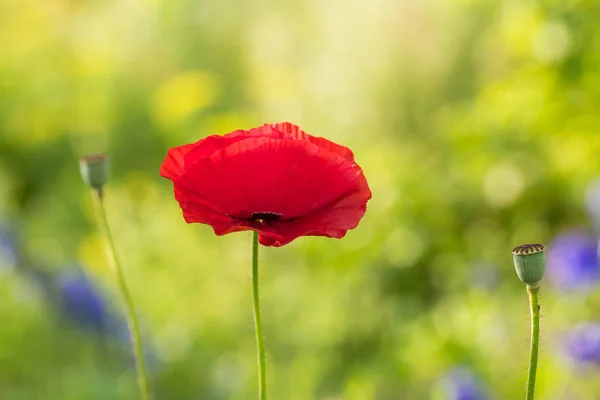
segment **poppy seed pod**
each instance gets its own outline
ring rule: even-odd
[[[545,268],[545,246],[541,244],[526,244],[515,247],[512,251],[514,263],[517,274],[521,281],[528,285],[528,286],[537,287],[543,276]]]
[[[96,189],[101,189],[108,179],[109,171],[109,160],[107,155],[101,154],[96,155],[89,155],[80,159],[80,172],[85,184],[90,187]]]

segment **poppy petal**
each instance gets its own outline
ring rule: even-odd
[[[207,223],[227,218],[225,214],[213,204],[207,201],[200,196],[189,190],[189,186],[183,182],[178,182],[174,184],[174,190],[175,198],[179,203],[184,215],[186,222],[190,223],[194,222]]]
[[[275,139],[284,139],[285,137],[282,133],[265,124],[266,125],[248,130],[237,130],[223,136],[217,135],[212,135],[205,138],[198,142],[190,152],[190,159],[194,160],[200,158],[211,156],[215,152],[225,148],[239,141],[250,139],[254,139],[262,137],[269,137]]]
[[[225,213],[235,218],[250,218],[252,213],[265,212],[281,214],[283,220],[297,218],[318,209],[352,191],[356,188],[360,169],[354,164],[309,142],[292,140],[278,140],[267,137],[261,137],[256,139],[239,141],[226,148],[215,152],[212,156],[191,161],[192,153],[185,157],[186,170],[184,177],[201,198],[215,205]]]
[[[289,135],[287,133],[275,128],[273,125],[265,124],[259,127],[250,129],[248,132],[250,136],[257,137],[269,137],[275,139],[289,139]]]
[[[356,228],[366,211],[366,204],[372,195],[365,177],[361,171],[358,187],[352,192],[322,208],[293,221],[285,221],[272,223],[259,237],[260,243],[266,246],[280,247],[301,236],[324,236],[338,239],[344,237],[348,230]],[[285,237],[285,240],[278,240],[273,234]]]
[[[160,175],[171,180],[180,178],[183,173],[184,165],[184,156],[188,153],[198,144],[192,143],[176,147],[169,149],[166,157],[161,166],[160,171]]]
[[[216,234],[221,235],[238,230],[247,230],[252,228],[236,226],[232,219],[198,194],[194,184],[187,179],[183,178],[186,157],[189,153],[188,162],[192,163],[203,157],[207,157],[219,150],[239,141],[258,137],[267,136],[277,138],[282,138],[281,133],[267,125],[247,131],[237,130],[223,136],[213,135],[194,143],[176,147],[169,150],[167,156],[160,169],[160,175],[173,181],[175,197],[180,204],[186,222],[191,223],[198,222],[212,225]]]
[[[191,152],[191,159],[211,156],[216,151],[222,149],[238,141],[256,137],[268,136],[272,137],[281,138],[281,133],[275,130],[270,126],[265,124],[264,126],[257,128],[250,129],[249,131],[241,130],[237,130],[225,135],[212,135],[193,143],[180,146],[169,149],[166,158],[161,166],[160,175],[171,180],[180,178],[183,172],[184,166],[184,156]]]
[[[340,156],[351,162],[354,162],[354,155],[350,149],[344,146],[339,145],[324,138],[310,135],[305,132],[299,127],[289,122],[274,123],[272,125],[275,129],[291,135],[295,139],[302,140],[306,140],[316,145]]]

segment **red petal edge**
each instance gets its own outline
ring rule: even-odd
[[[185,155],[191,151],[198,143],[199,142],[188,144],[176,147],[169,149],[166,157],[161,166],[160,171],[161,176],[171,180],[179,179],[183,175],[184,165],[184,159]]]
[[[346,235],[347,231],[356,228],[366,212],[368,200],[373,196],[361,168],[356,166],[359,171],[359,181],[356,190],[325,206],[292,222],[282,222],[271,226],[268,232],[262,233],[259,237],[260,243],[266,246],[280,247],[292,241],[301,236],[323,236],[340,239]],[[279,239],[272,233],[276,233],[285,240]]]
[[[236,130],[225,135],[212,135],[193,143],[179,146],[169,149],[166,157],[161,166],[160,175],[171,180],[180,178],[183,174],[185,167],[185,158],[193,160],[210,156],[216,151],[220,150],[229,146],[236,142],[247,139],[266,136],[276,138],[282,138],[281,132],[274,129],[269,125],[266,124],[260,127],[247,130]]]
[[[316,137],[309,134],[302,130],[300,127],[289,122],[272,123],[273,128],[287,134],[291,135],[293,139],[306,140],[322,148],[340,156],[351,162],[354,162],[354,154],[350,149],[344,146],[340,145],[321,137]]]

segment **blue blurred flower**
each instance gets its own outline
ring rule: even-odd
[[[554,285],[564,290],[571,290],[585,288],[594,284],[600,280],[600,263],[598,257],[598,240],[586,233],[582,232],[568,232],[556,238],[550,246],[547,255],[547,276]]]
[[[458,367],[451,370],[442,380],[444,390],[448,400],[486,400],[488,397],[480,384],[474,375],[469,369],[462,367]]]
[[[60,310],[67,318],[85,330],[94,332],[103,336],[116,346],[119,352],[127,355],[127,361],[133,365],[134,361],[132,351],[132,346],[126,321],[119,313],[113,311],[105,300],[96,284],[81,268],[67,270],[57,278],[57,284]],[[147,365],[151,369],[157,369],[158,363],[151,348],[147,343],[147,340],[143,340],[144,349]]]
[[[11,268],[16,267],[18,260],[18,254],[15,241],[13,236],[10,231],[3,226],[0,226],[0,267]]]
[[[476,287],[485,290],[491,290],[498,287],[500,282],[500,278],[497,266],[481,260],[477,262],[471,264],[471,269],[469,282],[470,282]]]
[[[577,326],[566,336],[565,343],[566,350],[571,359],[578,364],[593,364],[600,365],[600,323],[585,323]]]
[[[65,316],[83,328],[100,333],[104,333],[108,326],[110,317],[106,304],[99,290],[91,279],[80,269],[66,271],[58,277],[57,282],[60,309]]]
[[[112,325],[110,332],[113,334],[117,345],[123,353],[127,355],[128,360],[133,366],[135,363],[135,359],[133,356],[133,344],[129,330],[129,329],[126,323]],[[144,326],[143,319],[139,319],[140,331],[144,356],[147,368],[152,372],[159,370],[161,365],[150,343],[147,331]]]

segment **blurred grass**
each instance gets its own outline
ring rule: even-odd
[[[91,201],[78,176],[76,158],[86,153],[109,152],[114,173],[107,191],[107,210],[132,289],[159,364],[153,376],[159,399],[246,399],[254,397],[256,372],[251,310],[249,236],[241,233],[217,239],[209,227],[184,224],[168,183],[157,176],[168,147],[268,121],[291,120],[312,133],[350,146],[364,170],[375,196],[361,225],[341,241],[305,237],[282,249],[266,249],[261,253],[264,318],[268,350],[270,392],[273,399],[422,399],[434,396],[437,379],[456,364],[475,369],[494,400],[521,397],[526,377],[528,323],[525,291],[512,270],[510,248],[524,242],[547,242],[564,228],[589,224],[583,205],[585,188],[598,175],[600,79],[600,37],[597,28],[597,1],[394,1],[204,2],[58,0],[50,2],[3,0],[0,4],[0,217],[18,222],[27,255],[48,272],[57,273],[75,259],[86,265],[111,299],[117,299],[91,212]],[[35,287],[16,270],[6,270],[0,277],[0,399],[135,399],[133,372],[118,350],[106,351],[97,339],[64,323]],[[575,295],[564,297],[544,286],[539,399],[593,398],[598,375],[570,369],[560,351],[561,333],[581,319],[593,318],[600,302],[598,294],[584,300]]]

